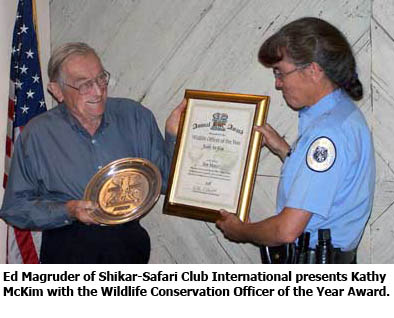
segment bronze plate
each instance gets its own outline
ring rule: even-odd
[[[124,223],[140,217],[149,211],[153,206],[160,196],[161,184],[162,183],[160,171],[155,165],[146,159],[136,158],[125,158],[111,162],[96,173],[89,182],[85,190],[84,196],[84,200],[90,200],[98,203],[99,208],[90,214],[94,219],[102,224],[112,225]]]

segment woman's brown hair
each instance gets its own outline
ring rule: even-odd
[[[270,67],[283,59],[285,54],[290,58],[295,65],[304,65],[315,62],[322,68],[329,79],[338,86],[344,89],[353,100],[360,100],[363,95],[363,89],[356,72],[356,63],[350,46],[344,35],[335,27],[327,22],[318,18],[306,17],[292,22],[282,27],[278,32],[274,34],[263,43],[259,51],[258,57],[260,62],[265,66]]]

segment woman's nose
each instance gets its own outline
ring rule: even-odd
[[[277,90],[281,90],[281,89],[283,85],[283,81],[279,78],[275,78],[275,87]]]

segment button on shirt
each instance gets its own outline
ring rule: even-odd
[[[305,230],[311,232],[310,248],[314,248],[317,243],[317,229],[330,228],[333,246],[347,250],[356,248],[359,242],[364,228],[371,211],[375,184],[375,163],[372,136],[362,113],[346,94],[338,88],[311,107],[306,107],[299,112],[299,137],[292,147],[294,152],[286,159],[282,168],[277,199],[277,213],[281,212],[285,207],[303,209],[313,214]],[[327,170],[319,172],[311,169],[307,162],[308,151],[313,143],[320,138],[328,138],[333,144],[335,148],[335,161]]]
[[[175,141],[175,137],[166,136],[166,142],[164,141],[152,112],[138,103],[128,99],[108,98],[104,115],[100,126],[94,136],[90,135],[68,111],[64,103],[31,120],[15,143],[15,147],[8,184],[4,197],[3,205],[0,211],[0,217],[16,227],[45,230],[63,226],[72,223],[66,210],[65,203],[70,200],[82,200],[85,187],[93,175],[100,169],[109,163],[120,158],[131,157],[145,158],[153,162],[160,169],[163,179],[162,193],[166,187],[170,164]]]

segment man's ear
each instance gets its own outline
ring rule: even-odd
[[[51,94],[59,103],[63,102],[64,98],[62,90],[60,86],[57,82],[49,82],[47,88],[48,90]]]
[[[321,80],[321,78],[325,76],[325,74],[323,70],[318,63],[314,62],[312,62],[309,67],[311,72],[312,78],[315,82],[317,82]]]

